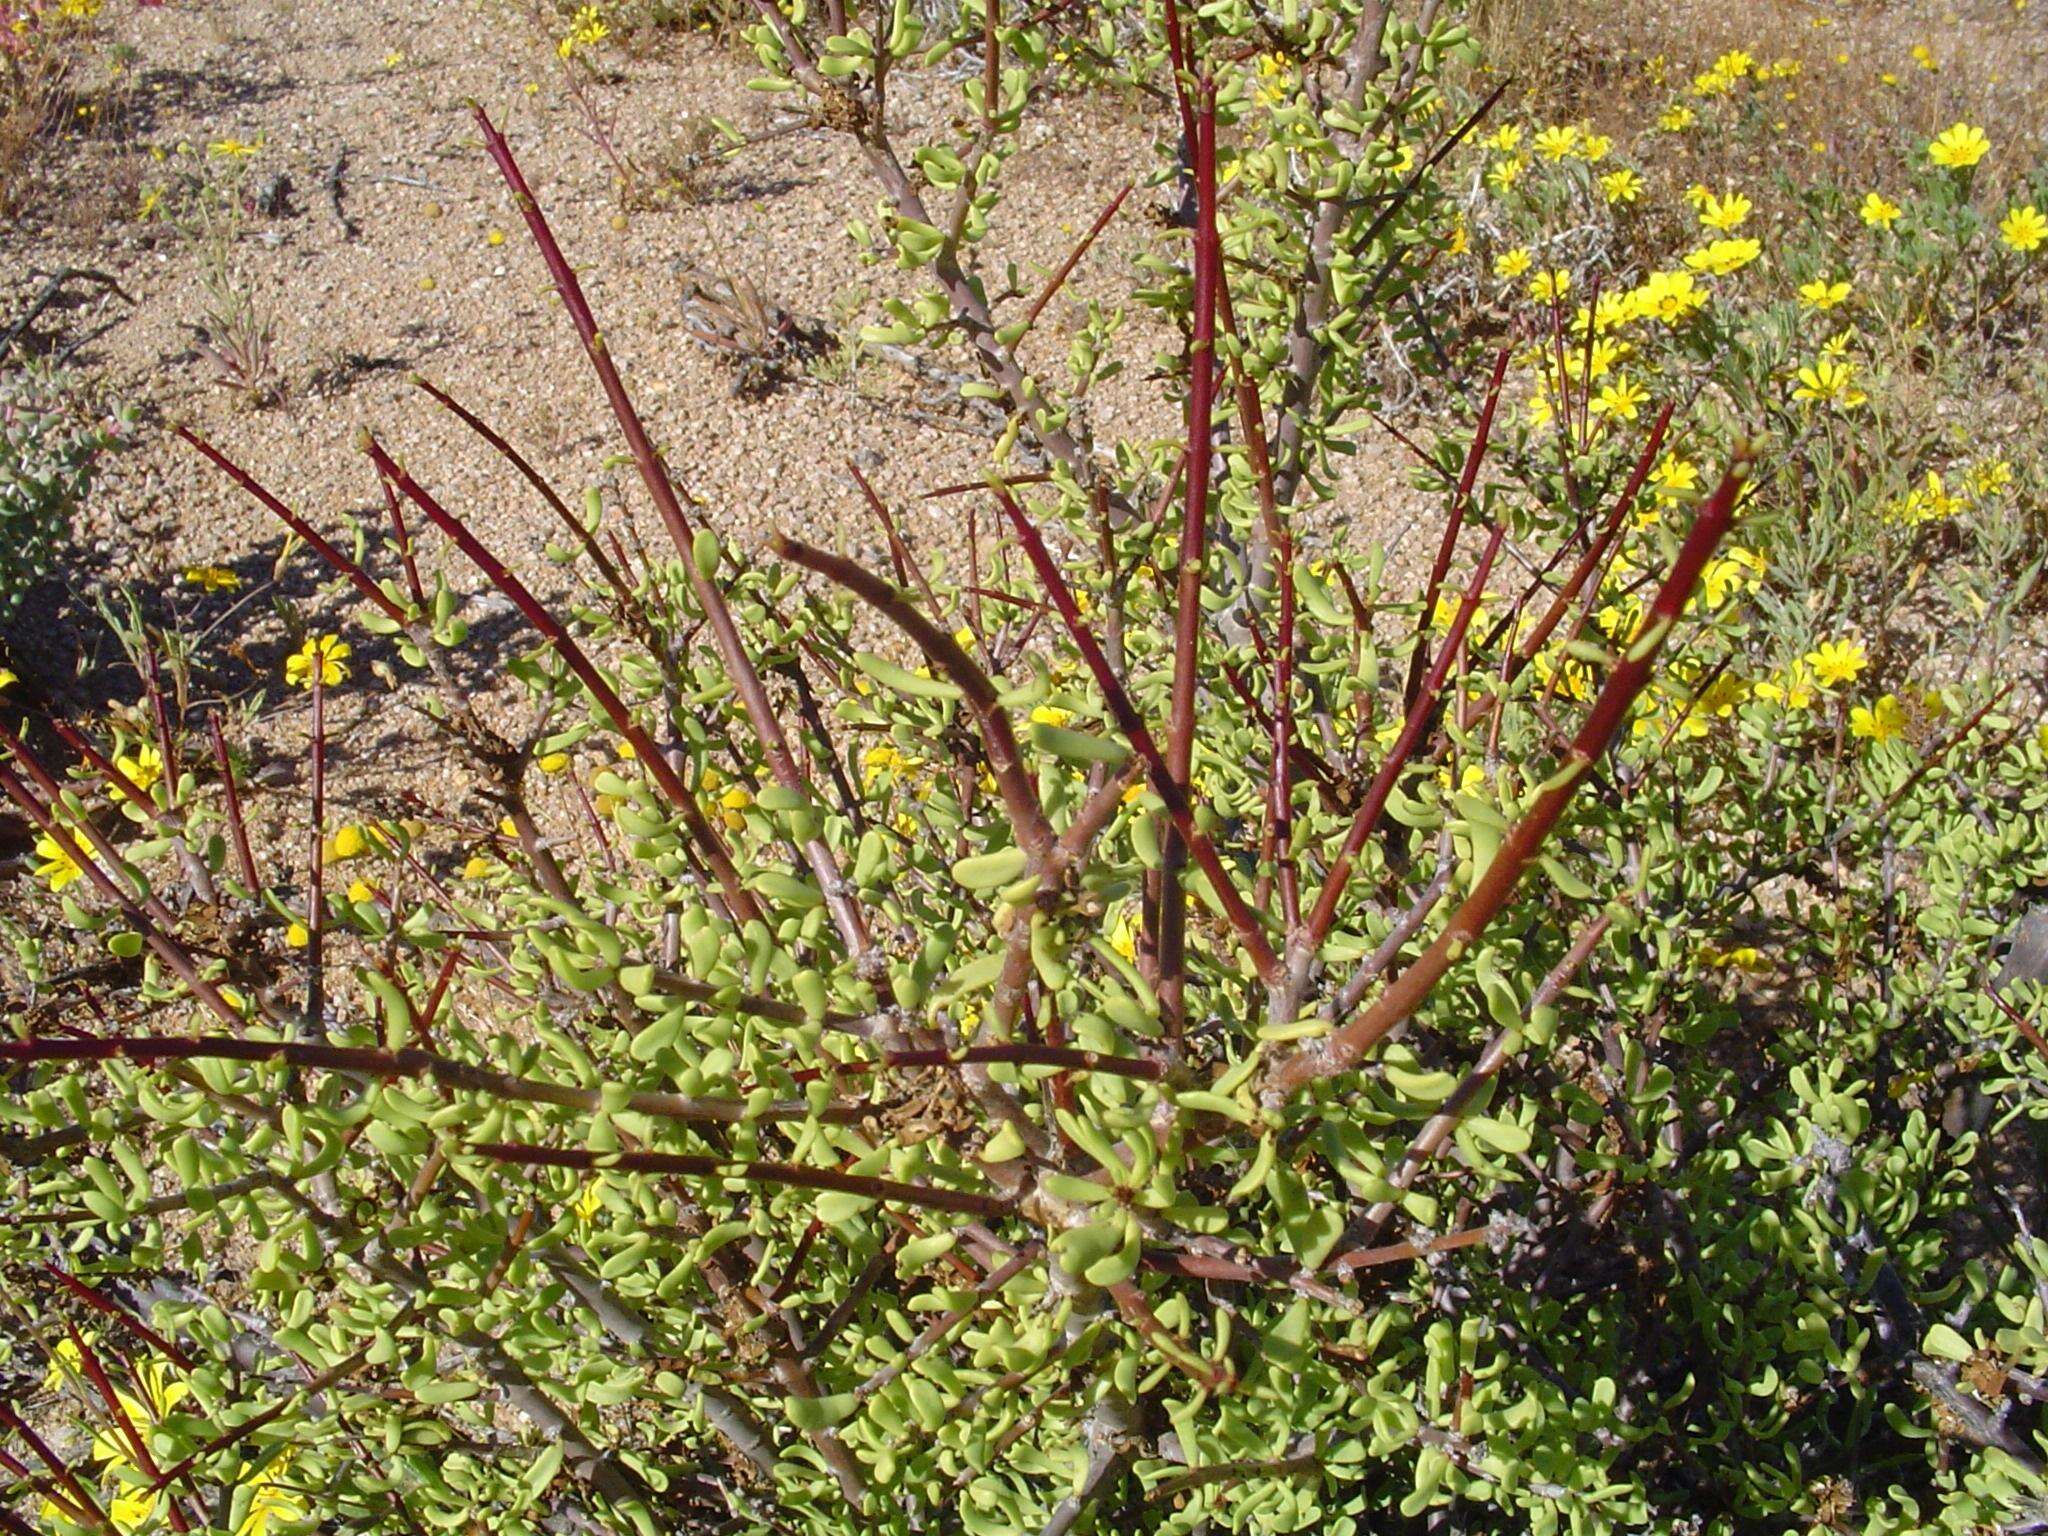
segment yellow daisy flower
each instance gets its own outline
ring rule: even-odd
[[[1868,665],[1867,653],[1859,641],[1849,638],[1824,641],[1804,658],[1821,687],[1830,689],[1853,681]]]
[[[336,686],[346,679],[348,671],[344,663],[351,653],[351,647],[336,635],[310,635],[298,652],[286,659],[285,675],[288,685],[306,688],[312,687],[316,663],[322,685],[326,687]]]
[[[1962,169],[1973,167],[1981,161],[1991,148],[1990,141],[1982,130],[1963,122],[1958,122],[1942,132],[1929,144],[1928,157],[1932,163],[1945,168]]]

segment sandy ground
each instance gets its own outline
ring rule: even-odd
[[[899,368],[842,350],[788,371],[772,393],[743,395],[730,360],[692,338],[683,274],[746,279],[773,303],[850,336],[902,278],[855,262],[845,222],[873,209],[878,189],[844,137],[813,129],[775,138],[714,165],[693,198],[625,210],[550,50],[508,3],[175,0],[156,10],[109,5],[104,15],[135,61],[127,128],[60,145],[52,194],[0,233],[0,316],[18,314],[61,266],[91,267],[117,279],[133,307],[105,295],[52,318],[59,337],[119,319],[73,366],[139,418],[129,450],[112,457],[84,513],[69,591],[32,604],[2,640],[24,690],[77,717],[138,692],[90,598],[129,584],[201,642],[194,705],[267,696],[259,731],[283,789],[251,806],[259,840],[288,837],[302,815],[304,698],[279,687],[279,663],[297,636],[272,605],[288,597],[298,624],[345,629],[365,661],[384,652],[347,623],[354,602],[313,591],[326,572],[302,550],[277,582],[281,530],[270,516],[165,429],[187,422],[331,534],[351,515],[377,530],[385,513],[354,434],[366,425],[505,559],[546,591],[552,515],[504,463],[410,386],[414,370],[441,384],[514,441],[575,506],[594,485],[654,543],[661,537],[590,370],[467,110],[474,98],[503,126],[580,277],[650,428],[712,527],[749,549],[775,528],[886,560],[845,461],[857,460],[921,549],[961,550],[965,504],[918,500],[927,488],[981,477],[993,430]],[[1009,167],[993,247],[1034,291],[1121,187],[1148,174],[1163,121],[1123,103],[1054,101]],[[194,345],[208,302],[200,249],[161,220],[136,218],[148,188],[219,160],[210,145],[259,141],[243,185],[290,179],[282,212],[250,215],[232,256],[236,282],[274,321],[278,403],[254,409]],[[787,120],[789,99],[746,90],[755,63],[729,39],[671,31],[645,52],[608,51],[593,96],[625,156],[650,158],[712,114],[755,136]],[[391,808],[401,790],[453,810],[471,775],[416,718],[363,680],[334,701],[335,814]],[[1139,188],[1025,344],[1027,366],[1058,369],[1083,300],[1126,292],[1131,258],[1175,239],[1157,215],[1168,194]],[[1146,362],[1173,339],[1132,305],[1126,371],[1089,403],[1096,440],[1178,434],[1177,411]],[[1430,514],[1388,443],[1351,458],[1329,537],[1394,536]],[[450,550],[450,580],[480,599],[466,664],[488,680],[491,649],[527,643],[500,599]],[[906,144],[959,100],[953,80],[911,74],[894,82],[891,117]],[[241,592],[205,593],[181,578],[188,565],[225,565],[245,581]],[[326,181],[338,157],[352,238],[331,207]]]
[[[732,365],[690,336],[682,273],[745,277],[770,301],[850,334],[897,275],[855,263],[845,221],[872,208],[877,190],[843,136],[807,130],[744,151],[712,168],[694,201],[624,212],[553,58],[508,5],[221,2],[107,14],[138,60],[131,134],[75,151],[71,202],[0,236],[0,313],[15,313],[41,285],[34,272],[73,263],[113,274],[137,304],[82,360],[114,399],[142,409],[135,448],[113,460],[80,530],[94,579],[166,583],[187,563],[227,564],[252,582],[268,574],[279,542],[271,519],[161,428],[185,420],[322,525],[382,515],[354,430],[366,424],[515,566],[538,564],[549,514],[503,465],[406,383],[415,370],[441,383],[516,442],[573,501],[591,484],[618,489],[654,533],[591,374],[463,103],[474,97],[503,125],[587,290],[649,424],[715,528],[748,546],[774,527],[828,542],[850,530],[857,549],[874,538],[844,461],[856,457],[917,539],[951,541],[961,524],[958,503],[913,503],[921,489],[980,475],[988,429],[947,409],[938,392],[885,363],[834,354],[761,399],[741,397]],[[225,139],[263,143],[246,172],[251,187],[282,171],[292,185],[286,214],[250,217],[234,268],[251,299],[274,315],[282,403],[251,410],[193,347],[207,298],[193,244],[117,203],[124,177],[135,199]],[[1155,123],[1133,108],[1060,102],[1039,121],[1010,169],[994,247],[1037,285],[1124,183],[1150,170]],[[618,76],[593,88],[626,156],[647,156],[714,113],[756,134],[787,118],[786,99],[746,90],[752,59],[708,34],[668,33],[654,52],[604,56]],[[1171,239],[1153,213],[1166,194],[1139,189],[1025,348],[1028,365],[1057,367],[1081,298],[1112,296],[1131,256]],[[1091,403],[1098,438],[1174,432],[1174,413],[1143,365],[1152,337],[1134,310],[1132,368]],[[958,100],[950,80],[901,78],[891,110],[905,141]],[[344,209],[361,234],[350,240],[328,204],[327,171],[345,150]],[[1354,469],[1364,486],[1393,478],[1391,451]],[[1383,496],[1359,499],[1382,527]]]

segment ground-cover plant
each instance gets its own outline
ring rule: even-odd
[[[1471,361],[1487,355],[1503,323],[1537,337],[1517,354],[1508,393],[1521,409],[1513,440],[1537,464],[1595,452],[1664,397],[1686,399],[1668,454],[1655,466],[1644,526],[1698,494],[1702,465],[1740,435],[1765,445],[1743,546],[1729,551],[1714,592],[1748,594],[1775,655],[1722,681],[1724,704],[1812,678],[1794,663],[1818,643],[1843,633],[1871,647],[1879,696],[1845,700],[1860,739],[1895,736],[1909,713],[1901,663],[1910,661],[1922,692],[1984,669],[2035,595],[2040,376],[2025,340],[2039,323],[2040,250],[2048,238],[2036,179],[2012,183],[1985,174],[1993,143],[1968,122],[1898,144],[1878,184],[1780,176],[1754,185],[1694,184],[1659,198],[1655,163],[1673,130],[1646,119],[1625,139],[1576,123],[1508,113],[1477,145],[1450,235],[1456,258],[1433,273],[1439,353]],[[1693,78],[1703,114],[1800,74],[1797,59],[1766,65],[1728,53]],[[1812,705],[1813,688],[1791,688],[1795,713]]]
[[[29,590],[52,574],[100,458],[117,442],[108,422],[82,413],[82,397],[66,376],[35,364],[0,363],[0,619],[11,618]]]
[[[5,1135],[11,1367],[39,1390],[3,1408],[11,1529],[847,1531],[1954,1528],[2037,1518],[2041,1254],[1984,1183],[2026,1156],[2047,1062],[2025,977],[1989,977],[1989,939],[2048,874],[2041,741],[1996,683],[1966,671],[1886,707],[1863,689],[1874,631],[1796,630],[1763,536],[1799,510],[1789,491],[1856,446],[1821,403],[1768,399],[1750,331],[1673,282],[1668,361],[1617,406],[1590,276],[1557,275],[1482,342],[1421,303],[1483,230],[1450,181],[1498,102],[1444,106],[1438,76],[1465,44],[1452,20],[1365,3],[1276,18],[1232,8],[959,14],[939,37],[908,7],[874,33],[835,9],[760,12],[765,77],[857,142],[885,197],[853,238],[922,285],[890,304],[877,340],[968,357],[1006,429],[982,482],[926,489],[961,510],[967,537],[944,559],[854,470],[889,555],[881,571],[793,537],[739,549],[633,405],[630,338],[607,334],[505,138],[478,119],[661,528],[563,496],[469,402],[422,380],[424,398],[488,441],[553,522],[570,595],[545,602],[419,464],[362,435],[383,521],[343,530],[187,430],[359,607],[347,633],[318,623],[279,666],[299,783],[279,792],[147,628],[128,633],[144,704],[107,729],[7,722],[0,790],[33,828],[40,914],[19,926]],[[1067,260],[1030,278],[990,252],[1004,161],[1048,88],[1108,80],[1161,94],[1161,179],[1186,216],[1141,251],[1144,290],[1181,342],[1155,364],[1183,417],[1172,441],[1104,440],[1089,389],[1127,361],[1122,316],[1096,304],[1053,341],[1036,330],[1126,198],[1112,200]],[[1371,409],[1383,312],[1469,409],[1419,460],[1444,514],[1417,581],[1303,532]],[[336,816],[328,780],[337,701],[409,707],[474,777],[467,800]],[[958,141],[898,145],[886,85],[914,60],[963,63]],[[509,601],[533,642],[503,658],[470,636],[465,591]],[[281,847],[251,833],[260,801],[294,823]],[[2009,623],[2023,593],[2005,584],[1980,621]]]
[[[80,35],[86,30],[97,7],[74,2],[67,4],[9,5],[0,15],[6,41],[0,44],[0,209],[14,211],[37,140],[50,131],[59,120],[78,59]]]

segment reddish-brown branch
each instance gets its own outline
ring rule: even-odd
[[[888,508],[855,461],[849,458],[846,463],[872,513],[883,527],[898,576],[898,585],[914,583],[924,598],[931,616],[936,620],[943,614],[944,608],[926,577],[907,540],[899,529]]]
[[[70,1320],[65,1319],[65,1329],[85,1377],[101,1399],[116,1427],[135,1455],[139,1469],[153,1480],[161,1480],[161,1472],[145,1440],[99,1359],[96,1351]],[[181,1533],[191,1528],[174,1495],[166,1498],[166,1507],[173,1529]]]
[[[1281,898],[1282,923],[1291,942],[1301,924],[1299,875],[1292,848],[1294,770],[1297,757],[1312,764],[1310,771],[1328,784],[1327,773],[1319,773],[1314,754],[1296,736],[1293,709],[1297,611],[1293,532],[1290,518],[1282,513],[1257,385],[1239,359],[1234,371],[1237,415],[1258,498],[1277,591],[1276,633],[1273,650],[1273,708],[1265,719],[1271,743],[1265,848]],[[1242,347],[1226,276],[1219,268],[1216,296],[1220,326]],[[1255,713],[1259,712],[1255,699],[1226,666],[1226,674]]]
[[[968,1047],[959,1049],[935,1048],[886,1049],[878,1053],[878,1060],[837,1063],[827,1067],[801,1069],[793,1074],[793,1080],[799,1083],[818,1078],[863,1074],[883,1068],[916,1067],[942,1068],[955,1066],[1003,1064],[1024,1067],[1046,1067],[1155,1081],[1164,1074],[1164,1066],[1156,1060],[1107,1056],[1091,1050],[1050,1045],[1016,1044]]]
[[[1216,358],[1216,293],[1221,263],[1216,217],[1216,118],[1213,82],[1201,81],[1199,110],[1194,114],[1192,143],[1197,209],[1193,249],[1193,314],[1188,356],[1190,374],[1185,423],[1187,470],[1176,580],[1173,665],[1165,759],[1167,771],[1184,794],[1188,788],[1196,727],[1195,707],[1199,681],[1209,491],[1215,454],[1212,440]],[[1159,1004],[1168,1039],[1177,1041],[1185,1019],[1185,908],[1180,876],[1188,853],[1176,831],[1164,838],[1159,921]]]
[[[62,803],[63,787],[52,772],[20,737],[0,722],[0,743],[26,774],[47,805],[54,808]],[[80,818],[77,829],[92,849],[112,870],[121,871],[123,862],[118,849],[90,818]],[[175,927],[175,918],[163,901],[145,883],[139,897],[133,898],[123,890],[118,897],[127,905],[136,905],[167,928]],[[62,841],[65,846],[74,846],[67,833]]]
[[[1644,448],[1599,535],[1581,557],[1541,619],[1518,646],[1509,676],[1510,682],[1540,651],[1569,607],[1604,560],[1608,550],[1618,536],[1663,443],[1674,408],[1668,401],[1657,417]]]
[[[672,539],[773,777],[785,788],[810,796],[810,787],[797,762],[723,594],[695,560],[693,528],[666,467],[645,430],[570,263],[561,250],[504,137],[480,107],[474,112],[488,153],[508,185],[607,398],[644,485]],[[853,889],[841,872],[831,848],[819,837],[807,839],[803,848],[843,942],[854,957],[864,957],[872,946]]]
[[[1404,708],[1412,705],[1429,661],[1427,638],[1436,603],[1448,572],[1488,443],[1510,357],[1510,349],[1502,348],[1497,354],[1488,388],[1450,505],[1445,527],[1424,591],[1416,622],[1414,642],[1404,694]]]
[[[1488,1227],[1474,1227],[1421,1242],[1402,1242],[1376,1247],[1363,1247],[1345,1252],[1330,1261],[1329,1267],[1339,1279],[1346,1279],[1361,1269],[1410,1260],[1478,1245],[1487,1241],[1491,1235]]]
[[[1223,1391],[1233,1378],[1228,1363],[1208,1361],[1163,1323],[1150,1306],[1143,1289],[1130,1279],[1109,1285],[1108,1290],[1125,1320],[1157,1350],[1187,1373],[1202,1390],[1213,1392]]]
[[[2048,1061],[2048,1040],[2036,1026],[1995,990],[1987,986],[1986,993],[1994,1003],[2013,1023],[2027,1042],[2044,1061]]]
[[[189,954],[162,929],[112,879],[11,771],[0,767],[0,790],[20,806],[40,832],[47,836],[63,856],[77,866],[96,889],[122,909],[123,915],[194,996],[232,1029],[240,1026],[242,1020],[215,987],[200,975]]]
[[[1025,766],[1013,729],[992,680],[951,635],[914,607],[899,590],[857,563],[778,533],[771,542],[775,553],[848,589],[879,612],[906,635],[938,670],[961,690],[979,728],[989,766],[1020,844],[1030,855],[1036,867],[1041,867],[1057,841]]]
[[[131,1312],[76,1276],[45,1262],[39,1267],[85,1305],[110,1318],[148,1344],[181,1370],[193,1370],[193,1362],[170,1341],[143,1322]]]
[[[108,1531],[116,1529],[102,1507],[76,1473],[54,1453],[42,1437],[5,1402],[0,1402],[0,1421],[22,1439],[49,1470],[73,1507],[87,1518],[85,1522]]]
[[[1394,788],[1435,716],[1449,669],[1464,652],[1465,639],[1503,540],[1505,523],[1496,523],[1470,579],[1440,650],[1412,700],[1399,735],[1377,771],[1325,879],[1315,907],[1301,936],[1301,960],[1312,957],[1331,929],[1356,860],[1379,823]]]
[[[1055,272],[1027,311],[1024,321],[1027,330],[1034,324],[1047,305],[1063,286],[1094,242],[1115,216],[1132,190],[1134,184],[1127,183],[1097,217],[1088,230]]]
[[[331,568],[348,580],[358,593],[396,624],[403,625],[407,618],[402,608],[386,594],[361,564],[347,556],[253,477],[208,442],[180,424],[172,429],[231,478],[234,482],[264,506],[317,553]]]
[[[157,744],[162,760],[167,797],[174,799],[180,776],[179,735],[171,719],[169,698],[161,677],[155,645],[145,627],[140,633],[143,679],[158,737]]]
[[[230,757],[217,713],[209,716],[208,724],[211,743],[224,794],[224,808],[239,869],[249,894],[254,897],[262,888],[249,839]]]
[[[1506,904],[1583,781],[1612,744],[1638,694],[1648,682],[1659,651],[1680,620],[1703,568],[1730,526],[1747,459],[1739,456],[1691,528],[1648,612],[1642,632],[1610,672],[1561,765],[1544,784],[1530,807],[1507,833],[1498,851],[1436,941],[1362,1014],[1326,1037],[1279,1058],[1266,1073],[1265,1094],[1269,1103],[1281,1103],[1312,1082],[1353,1068],[1386,1033],[1413,1014],[1459,957],[1467,951]]]
[[[287,1397],[221,1433],[181,1460],[156,1475],[151,1485],[151,1490],[160,1490],[188,1474],[202,1461],[233,1447],[300,1405],[298,1398]],[[310,1378],[303,1390],[303,1398],[315,1397],[362,1368],[374,1346],[366,1345],[326,1370]]]
[[[1273,985],[1280,977],[1280,965],[1258,917],[1246,904],[1210,840],[1195,826],[1191,802],[1167,767],[1166,760],[1078,608],[1054,557],[1024,510],[1001,487],[992,487],[1041,583],[1053,603],[1102,692],[1116,724],[1146,764],[1151,785],[1165,803],[1174,826],[1207,877],[1223,912],[1262,980]]]
[[[380,479],[380,489],[386,506],[387,518],[391,525],[394,542],[406,580],[407,590],[415,606],[423,610],[426,605],[426,597],[417,568],[413,544],[408,533],[401,504],[390,484]]]
[[[617,598],[628,622],[644,626],[644,617],[618,565],[604,551],[590,531],[532,464],[507,440],[459,402],[422,376],[414,375],[412,382],[496,451],[527,481],[587,554]]]
[[[958,495],[986,492],[989,487],[989,480],[982,480],[947,485],[923,493],[920,499],[927,500],[943,499]],[[1029,485],[1046,483],[1055,478],[1049,472],[1039,472],[1004,476],[1002,482],[1005,486],[1013,489]]]
[[[724,845],[687,786],[649,734],[633,718],[626,705],[569,632],[533,594],[464,524],[421,487],[365,432],[361,442],[383,475],[434,522],[520,611],[582,683],[622,736],[633,746],[636,757],[680,813],[735,917],[742,921],[762,915],[750,892],[745,889]]]
[[[79,731],[62,719],[53,718],[49,722],[54,732],[96,770],[112,792],[136,807],[153,827],[176,836],[179,859],[195,898],[210,906],[217,901],[217,893],[203,856],[184,841],[185,819],[181,811],[164,809],[114,761],[110,761]]]
[[[416,1042],[421,1049],[432,1049],[432,1029],[447,989],[462,958],[462,949],[460,941],[451,942],[424,1004],[417,1012],[413,1020],[413,1033]]]
[[[276,1062],[300,1069],[340,1072],[381,1079],[426,1076],[444,1091],[481,1093],[504,1099],[595,1113],[606,1107],[603,1092],[509,1074],[455,1060],[423,1048],[389,1049],[224,1037],[119,1037],[95,1036],[0,1040],[0,1062],[95,1063],[123,1060],[145,1067],[191,1060],[220,1060],[254,1064]],[[665,1092],[638,1092],[627,1095],[623,1107],[634,1113],[692,1124],[737,1124],[751,1119],[781,1122],[807,1119],[812,1112],[800,1102],[773,1102],[752,1113],[743,1099],[701,1099]],[[818,1117],[832,1123],[850,1123],[866,1111],[854,1106],[827,1106]]]
[[[1317,1283],[1299,1264],[1277,1256],[1260,1256],[1243,1259],[1173,1248],[1147,1248],[1142,1256],[1146,1266],[1198,1279],[1285,1285],[1296,1288]],[[1347,1279],[1359,1270],[1471,1246],[1486,1240],[1489,1234],[1486,1227],[1469,1228],[1418,1244],[1405,1242],[1376,1248],[1363,1248],[1350,1251],[1332,1260],[1329,1267],[1338,1272],[1338,1279]]]

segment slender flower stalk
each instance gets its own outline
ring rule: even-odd
[[[325,719],[325,667],[317,660],[310,673],[311,717],[309,748],[310,774],[308,891],[305,916],[307,935],[307,995],[305,1028],[313,1035],[324,1035],[325,835],[325,784],[326,762]]]

